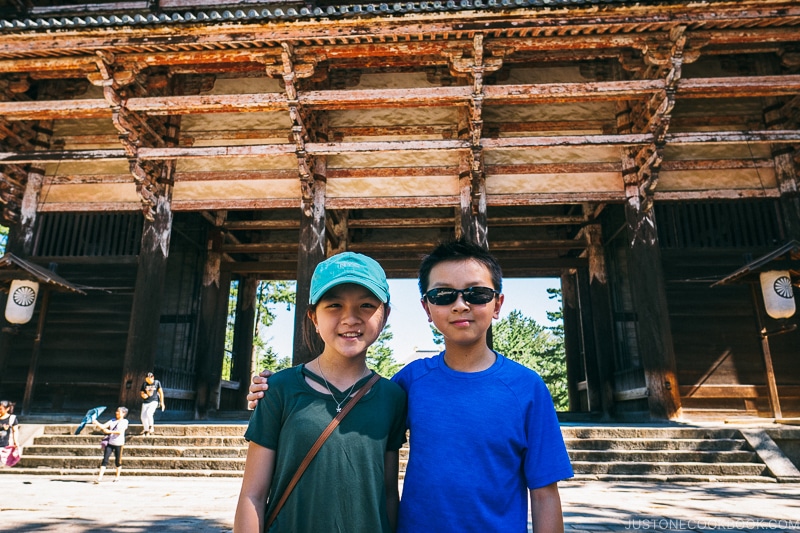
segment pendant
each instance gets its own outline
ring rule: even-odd
[[[338,413],[342,411],[342,408],[337,406],[336,410],[337,412]]]

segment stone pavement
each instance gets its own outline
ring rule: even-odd
[[[231,531],[241,478],[123,477],[114,483],[112,468],[102,483],[96,486],[87,476],[0,475],[0,531],[77,533],[94,532],[132,533],[157,531],[162,532],[222,533]],[[755,483],[751,484],[691,484],[583,481],[568,481],[560,484],[567,533],[589,532],[684,531],[737,531],[800,532],[800,484]]]

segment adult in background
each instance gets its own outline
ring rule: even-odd
[[[122,453],[125,442],[125,435],[128,425],[128,421],[126,417],[128,413],[128,409],[123,406],[119,406],[115,413],[115,419],[110,420],[104,424],[101,424],[95,420],[92,424],[109,437],[104,450],[104,456],[100,466],[99,475],[95,482],[96,484],[101,482],[109,462],[111,453],[115,454],[115,465],[116,469],[114,481],[118,481],[122,470]]]
[[[143,427],[142,435],[154,435],[154,415],[160,404],[162,412],[165,410],[164,395],[160,381],[155,379],[153,373],[149,372],[146,376],[140,392],[143,402],[141,409],[141,420]]]
[[[17,418],[13,413],[14,404],[6,400],[0,401],[0,467],[13,466],[20,460],[20,452],[18,442],[18,422]]]

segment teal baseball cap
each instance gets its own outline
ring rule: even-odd
[[[352,283],[360,285],[368,289],[383,303],[387,303],[389,299],[389,286],[384,270],[377,261],[365,255],[352,252],[344,252],[333,256],[318,264],[312,276],[310,294],[310,303],[315,305],[327,291],[336,286],[346,283]]]

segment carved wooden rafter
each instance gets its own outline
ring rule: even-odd
[[[41,179],[45,172],[44,164],[29,163],[27,164],[8,164],[0,167],[0,201],[3,205],[2,220],[10,224],[17,224],[23,217],[25,192],[30,174],[36,174]],[[23,152],[50,150],[53,134],[53,120],[27,121],[16,121],[12,122],[0,117],[0,135],[4,147]],[[23,95],[30,89],[30,80],[26,77],[15,77],[5,80],[2,89],[2,100],[14,100],[27,97]],[[62,96],[79,93],[71,84],[58,83],[59,89],[48,91],[43,89],[41,96],[46,98],[56,93]],[[36,206],[31,207],[35,213]]]
[[[652,142],[636,150],[629,150],[623,159],[623,177],[627,198],[637,197],[641,209],[646,212],[652,208],[653,194],[658,182],[658,175],[663,158],[663,152],[674,106],[678,84],[681,78],[682,64],[696,61],[700,54],[696,47],[687,53],[687,39],[685,34],[686,26],[677,26],[670,33],[668,42],[649,44],[643,52],[644,67],[638,70],[638,76],[656,77],[664,80],[664,88],[658,91],[646,101],[636,103],[625,112],[625,108],[619,105],[618,130],[634,133],[648,133],[652,135]],[[627,114],[626,121],[619,120]]]
[[[170,75],[167,71],[144,72],[140,65],[118,63],[111,54],[99,53],[96,62],[98,71],[88,76],[90,82],[103,88],[104,96],[112,111],[112,120],[118,132],[118,137],[128,158],[130,170],[141,202],[143,215],[148,221],[153,221],[159,198],[170,197],[173,183],[174,160],[151,161],[139,158],[139,149],[143,147],[158,148],[178,146],[178,119],[170,116],[149,116],[143,113],[127,109],[126,104],[128,98],[155,94],[163,95],[169,85]]]
[[[453,49],[448,55],[450,71],[455,76],[467,77],[472,82],[472,92],[469,99],[466,114],[461,115],[458,128],[459,138],[469,140],[470,156],[462,161],[459,179],[462,196],[466,193],[467,176],[469,180],[470,203],[472,214],[485,213],[486,207],[486,200],[483,194],[485,179],[484,153],[481,141],[483,134],[483,124],[484,81],[487,75],[499,70],[503,64],[503,57],[486,57],[483,34],[477,32],[473,37],[471,53],[465,57],[464,50]],[[462,197],[462,205],[466,199]]]
[[[313,187],[315,178],[325,180],[323,175],[315,175],[315,169],[318,163],[312,155],[307,152],[305,144],[315,141],[318,134],[324,130],[319,118],[314,116],[300,104],[298,89],[299,80],[309,78],[314,75],[317,61],[314,57],[304,57],[296,52],[294,46],[284,41],[282,45],[281,64],[268,64],[265,70],[270,77],[280,77],[284,83],[291,125],[290,141],[294,142],[301,188],[301,208],[305,216],[312,216],[314,197]],[[317,127],[309,128],[312,122]]]

